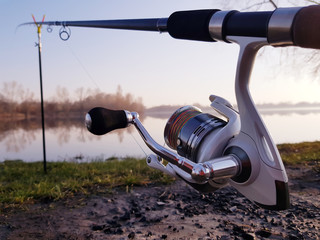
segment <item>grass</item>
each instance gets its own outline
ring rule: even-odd
[[[106,161],[95,161],[88,163],[58,162],[51,162],[47,163],[47,174],[44,174],[42,162],[27,163],[22,161],[7,161],[0,163],[0,208],[12,204],[19,204],[29,202],[55,200],[71,197],[76,193],[89,194],[93,194],[99,192],[107,192],[116,187],[121,187],[126,188],[134,186],[145,185],[149,183],[162,184],[168,184],[174,181],[171,177],[148,167],[144,159],[134,159],[128,158],[119,162],[115,159]],[[297,144],[285,144],[277,145],[285,165],[312,164],[316,171],[320,173],[320,142],[306,142]]]
[[[283,144],[277,145],[279,151],[281,155],[283,162],[288,165],[305,164],[318,164],[320,161],[320,144],[319,140],[314,142],[305,142],[294,144]]]
[[[152,169],[147,166],[144,159],[137,160],[128,158],[122,161],[113,160],[111,161],[96,161],[88,163],[56,162],[51,162],[47,163],[47,175],[43,171],[43,167],[42,162],[27,163],[20,161],[6,161],[0,164],[0,203],[17,203],[32,202],[35,200],[57,200],[63,198],[69,197],[78,192],[88,194],[101,191],[105,192],[116,187],[128,187],[148,184],[149,183],[167,184],[173,181],[172,178],[158,171]]]

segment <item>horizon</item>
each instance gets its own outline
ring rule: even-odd
[[[138,103],[143,105],[146,110],[151,109],[157,108],[174,107],[181,106],[181,104],[161,104],[154,106],[149,107],[144,104],[143,99],[139,96],[135,96],[131,93],[125,93],[120,85],[118,85],[116,92],[103,92],[98,89],[90,89],[92,88],[84,89],[83,87],[76,89],[71,95],[67,88],[63,87],[57,86],[55,94],[49,98],[43,101],[47,104],[50,103],[65,104],[67,103],[74,104],[78,102],[84,102],[88,99],[92,100],[96,96],[101,98],[101,96],[110,96],[111,103],[119,103],[119,99],[120,100],[127,103],[124,105],[130,105],[133,103]],[[16,82],[4,82],[2,88],[0,87],[2,94],[0,91],[0,101],[7,104],[21,104],[29,102],[40,102],[40,99],[37,99],[34,97],[35,93],[24,87],[20,84]],[[320,107],[320,101],[315,101],[311,102],[303,101],[296,102],[288,101],[283,101],[281,102],[268,102],[254,103],[259,108],[278,108],[287,107],[291,108],[298,107]],[[193,105],[198,106],[202,108],[210,108],[210,104],[204,105],[195,101],[194,103],[186,105]],[[231,103],[233,106],[237,106],[237,102]],[[113,97],[115,99],[120,98],[116,101],[112,100]],[[99,104],[104,104],[98,100]],[[109,105],[107,101],[105,105]],[[118,105],[112,106],[110,107],[115,107]]]

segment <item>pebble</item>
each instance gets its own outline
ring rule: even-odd
[[[119,219],[122,221],[130,220],[131,219],[130,214],[127,210]]]
[[[99,231],[104,229],[105,225],[94,225],[90,228],[94,231]]]
[[[232,206],[234,207],[230,207],[229,210],[231,212],[235,212],[237,210],[237,206]]]
[[[266,238],[270,237],[272,233],[268,230],[260,229],[262,230],[257,231],[255,234],[262,237]]]
[[[147,220],[145,216],[141,217],[142,218],[138,221],[141,222],[146,222]]]
[[[242,233],[241,236],[244,240],[254,240],[255,238],[255,236],[249,233]]]
[[[130,232],[128,236],[129,239],[134,239],[135,235],[135,232]]]
[[[167,203],[161,202],[160,201],[156,203],[158,204],[156,205],[161,206],[163,206]]]

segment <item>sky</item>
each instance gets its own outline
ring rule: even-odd
[[[210,105],[208,98],[210,94],[222,96],[234,104],[236,103],[234,92],[234,80],[239,48],[236,44],[199,42],[173,39],[166,33],[86,28],[71,28],[71,35],[69,41],[62,41],[59,37],[59,27],[54,27],[52,33],[48,33],[45,25],[42,30],[42,63],[44,99],[52,99],[58,87],[66,88],[72,98],[76,89],[81,88],[99,89],[107,93],[114,93],[120,85],[124,93],[130,93],[142,99],[145,106],[150,107],[166,104],[177,105],[187,105],[197,103],[204,105]],[[206,9],[239,10],[247,8],[247,1],[231,1],[227,5],[225,1],[211,0],[135,0],[93,0],[89,1],[79,0],[57,1],[41,0],[0,0],[0,90],[5,82],[15,81],[34,93],[37,99],[40,94],[38,58],[36,26],[32,25],[17,27],[21,23],[32,22],[31,13],[40,21],[45,13],[46,21],[123,19],[134,18],[148,18],[167,17],[175,11],[195,9]],[[308,73],[309,69],[302,66],[311,64],[299,60],[301,56],[311,54],[310,50],[285,51],[279,48],[265,47],[256,61],[251,80],[250,87],[253,98],[256,103],[301,102],[320,102],[320,81]],[[265,9],[272,10],[271,6],[266,5]],[[293,60],[298,60],[293,66]],[[290,5],[283,3],[284,7]]]

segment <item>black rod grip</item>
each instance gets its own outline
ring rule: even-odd
[[[268,24],[273,12],[271,11],[266,11],[262,12],[235,12],[231,14],[226,22],[223,27],[224,31],[227,36],[237,36],[260,37],[267,37],[268,31]]]
[[[313,6],[309,6],[301,9],[297,14],[293,23],[293,40],[296,45],[301,47],[308,48],[320,49],[320,5],[315,5]]]
[[[207,41],[211,42],[215,41],[211,37],[209,31],[209,22],[213,14],[220,10],[212,9],[210,10],[203,10],[183,11],[175,12],[168,17],[167,26],[167,30],[170,35],[174,38],[181,39]]]
[[[99,107],[97,107],[92,109],[87,113],[85,121],[88,130],[92,133],[96,135],[102,135],[107,133],[113,130],[127,127],[128,126],[128,122],[126,112],[123,110],[110,110],[105,108]]]

